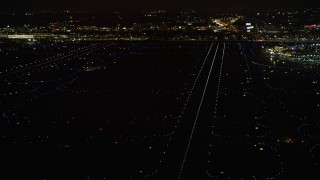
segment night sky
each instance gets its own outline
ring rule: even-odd
[[[320,0],[299,0],[301,1],[293,0],[266,0],[262,1],[258,0],[89,0],[52,0],[48,1],[38,0],[28,0],[24,1],[20,0],[6,0],[5,2],[1,2],[1,11],[30,10],[63,10],[67,9],[74,10],[105,11],[115,11],[113,10],[126,11],[151,10],[155,9],[180,10],[191,10],[208,11],[216,9],[231,9],[235,8],[254,9],[284,8],[316,7],[320,7]]]

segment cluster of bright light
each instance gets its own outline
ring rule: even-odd
[[[260,71],[264,78],[265,84],[268,89],[271,90],[271,97],[280,104],[284,112],[288,114],[288,118],[292,118],[292,123],[300,124],[297,128],[297,132],[299,135],[299,139],[286,138],[282,140],[278,139],[277,142],[282,143],[280,142],[290,145],[297,144],[303,148],[309,148],[310,157],[312,158],[316,166],[319,164],[319,157],[314,156],[319,149],[319,142],[320,136],[317,132],[319,129],[319,125],[318,120],[314,117],[310,117],[309,114],[299,114],[291,109],[283,99],[283,95],[288,95],[297,96],[303,95],[318,96],[320,91],[319,87],[315,87],[314,89],[290,89],[283,87],[279,87],[277,88],[270,85],[268,76],[273,75],[276,77],[282,74],[289,75],[289,73],[294,75],[306,77],[310,77],[310,84],[317,84],[317,81],[312,79],[319,79],[319,73],[311,68],[305,66],[300,68],[287,66],[272,66],[267,64],[263,64],[255,62],[252,63],[259,66]],[[308,57],[306,54],[301,56]],[[313,57],[312,54],[308,56]],[[317,103],[315,106],[319,106]]]

